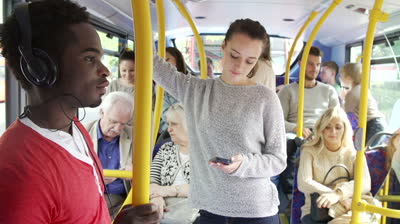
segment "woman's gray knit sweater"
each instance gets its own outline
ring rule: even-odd
[[[202,80],[192,76],[180,73],[172,66],[157,56],[154,59],[154,80],[175,98],[184,104],[190,141],[191,183],[190,199],[193,207],[204,210],[218,215],[234,217],[265,217],[277,214],[279,202],[277,190],[274,184],[270,181],[270,177],[280,174],[286,168],[286,143],[283,114],[278,98],[274,92],[261,85],[239,86],[229,85],[219,78]],[[229,175],[208,165],[209,160],[216,156],[228,158],[241,153],[245,157],[239,168],[233,173]]]

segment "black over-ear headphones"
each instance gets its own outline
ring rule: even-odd
[[[40,87],[44,87],[51,88],[55,83],[57,79],[57,66],[48,54],[44,50],[36,48],[32,48],[32,36],[30,19],[29,10],[29,4],[24,3],[15,8],[15,14],[17,22],[18,22],[21,39],[18,49],[21,55],[20,60],[20,68],[25,78],[33,85]]]

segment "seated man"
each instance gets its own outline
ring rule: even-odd
[[[339,94],[341,90],[341,87],[338,81],[338,77],[339,68],[336,62],[332,61],[326,61],[328,62],[324,62],[322,65],[320,76],[322,82],[330,85],[334,87],[337,93]]]
[[[302,135],[306,139],[312,135],[312,128],[320,116],[328,109],[337,105],[339,102],[338,96],[335,90],[332,86],[317,81],[316,79],[319,74],[323,53],[318,47],[311,47],[307,61],[305,74],[304,105],[304,112],[303,117],[304,121]],[[297,131],[298,94],[299,84],[295,82],[285,86],[279,91],[278,96],[280,100],[284,115],[286,132],[293,137],[289,137],[287,144],[287,167],[284,172],[280,175],[280,184],[284,193],[289,194],[292,192],[294,166],[295,160],[295,154],[298,146],[293,139]]]
[[[127,93],[118,91],[107,94],[100,106],[100,119],[87,124],[85,126],[89,133],[94,143],[94,149],[98,156],[104,169],[125,170],[131,170],[132,158],[132,150],[131,127],[128,125],[131,120],[133,112],[133,96]],[[113,218],[115,216],[126,197],[128,190],[123,180],[114,178],[105,178],[106,186],[105,197],[110,214]]]

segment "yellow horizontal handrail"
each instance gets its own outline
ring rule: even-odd
[[[132,171],[113,170],[104,169],[103,172],[105,177],[112,177],[128,179],[132,179]]]

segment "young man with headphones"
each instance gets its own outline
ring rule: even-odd
[[[87,132],[76,117],[78,107],[94,107],[100,104],[102,95],[106,92],[108,69],[100,62],[103,52],[99,37],[94,27],[89,24],[89,16],[85,9],[67,0],[43,0],[19,6],[4,24],[1,36],[2,53],[6,60],[8,66],[27,94],[29,103],[24,112],[7,130],[0,138],[0,199],[0,223],[39,223],[107,223],[111,223],[104,196],[104,183],[101,164],[93,150],[93,144]],[[125,207],[113,223],[158,223],[160,218],[157,207],[153,203],[134,207]]]

